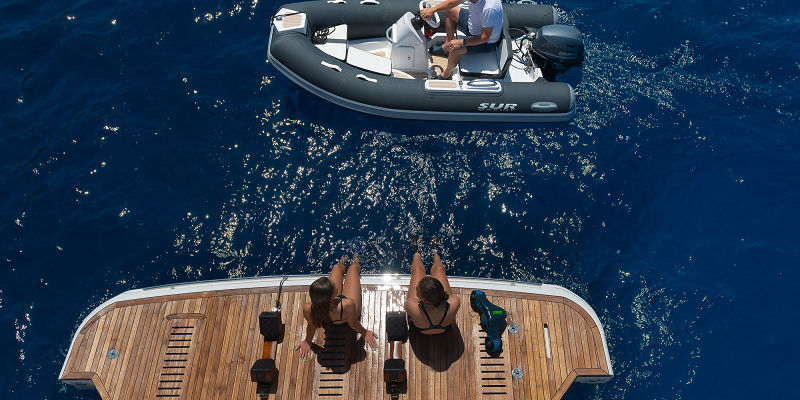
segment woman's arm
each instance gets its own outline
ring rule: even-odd
[[[317,328],[314,324],[311,319],[310,310],[310,306],[307,304],[303,306],[303,311],[304,317],[307,323],[306,335],[304,340],[298,343],[294,351],[300,350],[300,359],[304,360],[310,357],[311,351],[311,344],[315,335]]]
[[[376,348],[377,346],[377,335],[373,332],[364,327],[358,319],[356,315],[354,303],[348,307],[348,315],[349,315],[346,319],[349,325],[354,331],[358,333],[364,338],[366,343],[371,347]]]

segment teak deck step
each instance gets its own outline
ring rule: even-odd
[[[257,399],[256,384],[250,381],[249,368],[261,356],[264,342],[258,327],[258,314],[276,304],[278,278],[260,278],[182,285],[129,291],[105,303],[87,317],[74,338],[59,379],[76,387],[96,388],[103,400],[180,399]],[[407,369],[407,389],[400,399],[560,399],[573,382],[601,383],[610,379],[613,374],[602,328],[590,307],[574,294],[558,286],[515,283],[505,281],[452,278],[451,284],[463,303],[454,328],[445,334],[432,336],[411,333],[402,349]],[[408,283],[408,276],[362,276],[363,307],[362,324],[379,334],[378,350],[366,349],[347,325],[318,330],[315,341],[319,348],[310,362],[301,362],[294,348],[306,331],[301,309],[307,300],[308,285],[316,276],[291,277],[287,282],[281,296],[285,329],[275,357],[277,374],[269,399],[388,399],[381,370],[390,350],[385,335],[386,311],[402,311]],[[486,354],[478,314],[469,308],[469,295],[474,287],[483,290],[491,302],[507,310],[520,330],[512,335],[507,328],[503,334],[503,353]],[[524,373],[521,379],[512,378],[511,371],[517,367]]]

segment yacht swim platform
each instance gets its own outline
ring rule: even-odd
[[[258,359],[274,358],[273,377],[266,398],[283,399],[390,399],[385,380],[398,375],[384,374],[384,361],[395,355],[405,359],[401,399],[560,399],[573,382],[604,383],[612,378],[613,371],[603,329],[593,309],[577,295],[559,286],[487,279],[449,277],[454,294],[462,299],[455,328],[441,335],[426,336],[410,331],[403,344],[387,342],[387,312],[402,311],[410,276],[404,275],[362,275],[362,324],[379,335],[377,350],[369,349],[347,325],[317,331],[315,356],[303,363],[294,349],[305,333],[306,325],[302,315],[309,284],[319,276],[298,276],[234,279],[129,290],[105,302],[87,315],[75,334],[58,379],[77,388],[96,389],[103,400],[180,399],[204,400],[231,399],[258,399],[259,384],[252,381],[251,368]],[[486,334],[481,327],[479,314],[470,308],[469,297],[473,289],[481,289],[492,303],[509,311],[508,326],[502,332],[503,350],[499,353],[487,353],[483,344]],[[259,328],[259,314],[273,308],[283,279],[281,298],[283,328],[278,342],[266,342]]]

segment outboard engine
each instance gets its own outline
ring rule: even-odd
[[[573,67],[580,66],[585,59],[583,37],[580,31],[575,27],[564,25],[547,25],[540,28],[535,34],[532,40],[530,50],[533,56],[545,62],[552,72],[557,73],[562,73]]]

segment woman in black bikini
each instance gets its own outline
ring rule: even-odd
[[[421,333],[430,335],[442,333],[449,331],[455,323],[456,315],[460,307],[460,299],[453,295],[446,276],[445,268],[438,253],[439,244],[435,237],[431,242],[434,253],[430,276],[426,275],[425,268],[422,262],[418,247],[419,237],[415,234],[412,238],[412,243],[414,254],[411,269],[411,280],[405,307],[411,329]]]
[[[354,331],[359,333],[370,347],[377,347],[377,337],[375,333],[363,327],[358,319],[361,314],[361,295],[359,254],[353,254],[353,261],[347,271],[347,279],[344,280],[346,256],[342,256],[339,263],[333,267],[329,277],[319,278],[310,285],[309,292],[311,303],[306,303],[303,308],[303,314],[308,324],[305,339],[298,344],[295,349],[300,351],[300,358],[302,362],[311,357],[311,344],[315,335],[317,328],[347,323]]]

